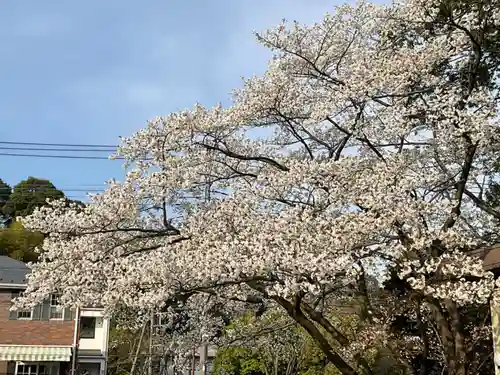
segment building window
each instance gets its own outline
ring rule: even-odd
[[[17,318],[21,320],[28,320],[32,319],[32,310],[18,310],[17,313]],[[21,293],[20,291],[16,297],[22,297],[23,295],[22,291]]]
[[[157,327],[161,327],[167,323],[167,317],[166,313],[161,312],[159,313],[154,314],[153,319],[153,326]]]
[[[59,300],[60,296],[56,294],[52,294],[50,297],[50,319],[63,319],[64,317],[64,311],[60,304]]]
[[[30,375],[37,374],[37,366],[36,364],[32,365],[18,364],[17,366],[16,373],[18,375]]]
[[[15,375],[50,375],[51,372],[49,367],[43,364],[24,364],[18,363],[17,362],[16,367]]]
[[[85,316],[80,318],[80,338],[87,339],[93,339],[95,338],[95,334],[96,318],[94,317],[85,317]]]
[[[17,312],[17,315],[18,319],[23,320],[28,320],[32,319],[32,311],[30,310],[21,310]]]
[[[210,374],[213,372],[213,361],[214,360],[210,359],[206,361],[206,371],[209,375]]]
[[[156,335],[161,335],[165,330],[168,323],[168,318],[166,313],[160,312],[162,313],[157,313],[153,315],[153,320],[152,322],[153,326],[153,330]]]
[[[77,367],[77,372],[76,370],[77,375],[99,375],[101,372],[101,368],[100,363],[79,363]]]

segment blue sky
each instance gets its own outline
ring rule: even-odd
[[[26,0],[3,2],[0,16],[0,141],[91,144],[116,144],[119,136],[128,136],[143,126],[148,119],[192,106],[196,101],[208,106],[228,100],[231,89],[240,85],[241,77],[263,72],[270,56],[268,51],[256,43],[252,33],[279,24],[282,18],[309,23],[320,21],[325,12],[334,10],[335,2],[324,0],[164,0],[132,1],[128,0],[48,1]],[[77,190],[102,186],[104,181],[112,177],[121,179],[123,172],[120,161],[22,158],[0,155],[0,178],[13,185],[30,175],[50,179],[70,196],[81,199],[83,193]]]

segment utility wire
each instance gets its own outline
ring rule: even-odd
[[[84,184],[82,184],[76,183],[78,184],[73,184],[61,185],[70,188],[75,187],[79,188],[84,187],[97,187],[102,188],[107,186],[107,184],[105,183]],[[22,185],[26,186],[43,187],[44,185],[36,183],[31,183]],[[51,180],[44,179],[41,179],[39,180],[51,182],[49,181]],[[25,180],[24,180],[25,182],[27,181]]]
[[[97,184],[95,185],[75,185],[55,186],[55,188],[62,189],[81,189],[85,188],[96,189],[105,189],[107,185],[103,184]],[[51,187],[48,187],[44,185],[38,184],[24,184],[23,182],[22,186],[13,185],[15,186],[10,188],[14,190],[14,187],[25,189],[32,189],[30,188],[39,189],[51,189]],[[1,186],[0,184],[0,191],[8,189],[6,186]]]
[[[96,156],[84,156],[62,155],[58,155],[46,154],[48,155],[40,154],[30,154],[10,153],[0,153],[0,156],[26,157],[43,158],[49,158],[72,159],[81,159],[104,160],[112,160],[108,157]],[[117,157],[113,160],[123,160],[125,159],[122,157]]]
[[[19,145],[23,145],[44,146],[67,147],[82,147],[103,148],[113,148],[115,149],[119,146],[115,145],[111,145],[85,144],[77,144],[55,143],[48,143],[26,142],[18,142],[4,141],[0,141],[0,144]]]
[[[76,192],[102,192],[106,190],[104,189],[71,189],[57,188],[56,189],[65,192],[63,191]],[[54,189],[50,188],[34,188],[26,187],[28,188],[24,188],[20,189],[18,188],[15,190],[20,191],[18,190],[31,192],[34,191],[54,191]],[[0,192],[3,190],[8,191],[10,190],[0,188]]]
[[[64,148],[52,148],[30,147],[6,147],[0,146],[0,150],[5,150],[28,151],[49,151],[72,152],[114,152],[117,150],[115,149],[86,149]]]
[[[93,191],[97,192],[104,191],[108,188],[106,184],[83,185],[77,184],[78,185],[55,186],[55,189],[62,191],[76,191],[89,192]],[[15,190],[31,190],[29,191],[38,190],[53,190],[54,188],[41,185],[37,184],[24,184],[20,186],[15,185],[11,187],[1,186],[0,184],[0,193],[4,191],[12,192]]]

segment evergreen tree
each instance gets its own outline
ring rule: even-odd
[[[30,214],[38,207],[46,205],[48,199],[59,199],[65,197],[64,193],[58,189],[48,180],[32,177],[28,177],[28,179],[22,181],[15,185],[9,198],[2,208],[3,214],[14,219],[19,216],[25,216]]]

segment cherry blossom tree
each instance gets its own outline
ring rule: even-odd
[[[182,330],[172,330],[172,350],[185,353],[195,340],[212,340],[229,320],[250,308],[279,307],[312,337],[327,358],[344,375],[370,373],[370,365],[356,352],[372,342],[391,339],[389,329],[402,292],[411,309],[405,313],[426,322],[436,330],[435,340],[426,339],[425,332],[412,338],[412,350],[427,354],[431,346],[447,374],[471,374],[467,331],[460,318],[464,308],[487,305],[495,289],[494,276],[483,269],[480,261],[467,255],[469,249],[495,243],[500,211],[486,202],[480,192],[481,183],[496,162],[500,144],[497,118],[499,65],[498,52],[500,5],[499,0],[407,0],[386,6],[365,3],[339,6],[315,25],[283,24],[256,37],[274,53],[265,74],[245,80],[242,88],[235,90],[231,106],[206,108],[198,103],[194,108],[155,119],[133,136],[123,139],[117,154],[125,158],[129,172],[123,182],[111,181],[107,190],[82,209],[55,201],[23,220],[28,229],[48,233],[39,262],[34,265],[27,292],[18,305],[32,305],[56,290],[62,293],[61,301],[68,305],[103,304],[110,314],[124,306],[145,314],[152,309],[163,309],[174,320],[182,310],[190,316]],[[322,312],[321,307],[353,290],[362,290],[365,271],[372,260],[383,260],[394,285],[391,303],[368,311],[365,345],[355,347]]]

